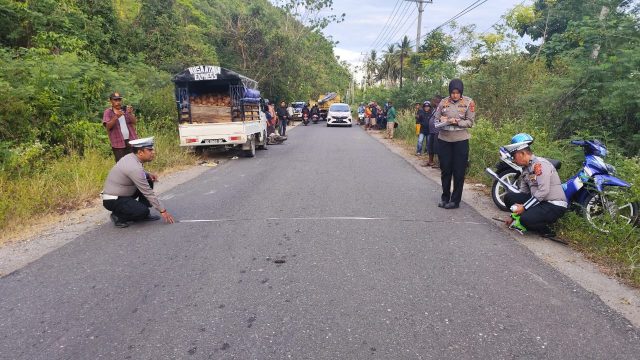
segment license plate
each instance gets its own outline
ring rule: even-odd
[[[220,139],[208,139],[204,140],[204,143],[211,144],[217,144],[222,143],[222,140]]]

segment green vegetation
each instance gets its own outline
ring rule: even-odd
[[[264,97],[291,100],[314,98],[321,92],[346,88],[349,81],[348,69],[333,56],[333,43],[322,36],[319,30],[339,18],[324,15],[332,1],[288,1],[276,8],[267,0],[142,0],[85,1],[75,0],[0,0],[0,95],[4,100],[0,105],[0,227],[5,234],[47,214],[68,211],[96,198],[113,160],[106,132],[101,123],[102,112],[108,105],[108,94],[115,90],[123,92],[125,104],[134,106],[139,119],[138,129],[141,136],[155,135],[159,140],[157,159],[152,166],[155,171],[193,163],[194,159],[178,147],[175,107],[171,75],[189,66],[203,64],[218,65],[232,69],[259,81]],[[302,25],[293,10],[308,10],[314,20]]]
[[[565,179],[577,172],[583,160],[582,152],[569,144],[569,139],[596,138],[605,142],[610,152],[606,161],[617,167],[618,176],[632,184],[632,189],[626,196],[631,200],[640,201],[640,56],[640,6],[632,7],[631,1],[594,0],[590,1],[562,0],[551,1],[537,0],[530,6],[519,5],[504,17],[504,25],[495,26],[494,33],[476,34],[473,27],[452,27],[449,32],[435,31],[426,36],[418,54],[407,48],[402,55],[402,43],[390,48],[380,57],[373,52],[364,66],[366,89],[355,97],[364,101],[375,100],[381,103],[390,98],[406,109],[412,109],[414,102],[430,99],[434,94],[447,94],[447,82],[455,76],[465,81],[465,94],[475,99],[479,118],[472,134],[469,177],[474,181],[489,184],[490,180],[483,172],[485,167],[494,165],[498,160],[498,147],[507,143],[514,134],[529,131],[535,138],[534,150],[538,155],[562,160],[561,178]],[[616,274],[640,287],[640,230],[613,223],[608,234],[595,232],[577,213],[570,213],[557,224],[558,233],[578,248],[607,265]],[[397,135],[413,148],[417,142],[412,111],[406,111],[401,119]],[[537,41],[527,46],[527,52],[521,52],[515,44],[523,34]],[[404,60],[404,87],[399,89],[399,71],[401,55]],[[470,49],[465,61],[458,61],[461,49]]]

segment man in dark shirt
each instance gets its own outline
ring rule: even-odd
[[[286,128],[288,119],[288,115],[286,103],[285,101],[281,101],[280,105],[276,110],[276,114],[278,119],[279,127],[279,131],[281,136],[285,136],[286,134]]]
[[[422,156],[423,145],[426,141],[429,133],[429,118],[431,117],[432,113],[431,103],[429,101],[425,101],[422,105],[422,108],[417,111],[416,118],[416,123],[420,125],[420,129],[418,139],[416,150],[416,156]]]

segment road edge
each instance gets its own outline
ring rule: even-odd
[[[31,233],[2,245],[0,249],[0,278],[5,276],[19,269],[74,240],[81,235],[98,227],[110,221],[108,216],[109,212],[103,208],[100,201],[96,199],[89,207],[77,210],[59,217],[55,217],[52,222],[39,227]],[[202,165],[195,165],[182,170],[162,174],[158,183],[156,183],[155,190],[159,195],[168,191],[199,176],[211,168],[212,163],[204,161]]]
[[[577,283],[583,288],[599,297],[606,305],[629,320],[636,328],[640,328],[640,291],[626,285],[614,278],[603,273],[596,264],[585,258],[583,254],[567,246],[545,240],[535,235],[520,235],[503,227],[497,226],[506,234],[524,246],[537,257]],[[463,197],[463,201],[481,215],[493,223],[495,217],[502,218],[506,214],[495,207],[491,199],[478,189],[487,187],[483,184],[473,184],[465,182]],[[411,165],[421,174],[430,180],[440,184],[440,170],[419,166],[423,160],[412,154],[407,147],[396,140],[383,139],[383,133],[366,131],[369,135]]]

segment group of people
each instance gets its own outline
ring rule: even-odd
[[[441,173],[442,195],[438,206],[445,209],[454,209],[459,207],[462,197],[466,168],[468,168],[470,129],[475,123],[476,104],[470,97],[464,96],[464,83],[459,79],[453,79],[449,84],[449,96],[443,99],[437,95],[430,101],[424,101],[422,111],[417,112],[416,119],[421,129],[416,151],[417,155],[422,154],[422,145],[426,137],[429,159],[424,165],[438,167],[434,160],[434,155],[438,156]],[[512,138],[511,144],[505,146],[516,164],[523,167],[522,180],[520,184],[520,193],[508,193],[505,197],[505,203],[516,215],[520,216],[520,223],[527,229],[548,237],[556,236],[549,226],[554,223],[566,212],[568,205],[557,170],[548,160],[534,155],[530,147],[534,138],[527,134],[518,134]],[[506,222],[509,226],[514,219],[511,217]]]
[[[110,95],[111,106],[103,112],[103,122],[109,137],[116,164],[108,174],[102,195],[103,206],[111,212],[111,219],[116,227],[126,227],[133,221],[153,221],[162,218],[169,224],[175,220],[153,191],[153,185],[158,179],[157,175],[146,172],[143,165],[153,160],[155,155],[153,138],[138,139],[135,127],[137,120],[133,107],[122,107],[122,94],[115,92]],[[449,96],[445,98],[438,96],[422,103],[416,114],[416,124],[420,126],[416,155],[422,155],[424,141],[429,159],[422,165],[440,167],[442,192],[438,207],[446,209],[454,209],[460,207],[466,170],[468,166],[470,129],[475,123],[476,107],[474,100],[464,95],[464,83],[459,79],[453,79],[449,84]],[[555,236],[549,225],[558,220],[565,212],[568,206],[557,170],[548,160],[534,155],[530,147],[534,140],[529,134],[518,134],[512,138],[511,144],[505,146],[516,163],[523,167],[523,180],[520,186],[520,194],[508,193],[505,198],[505,203],[515,214],[520,215],[520,223],[529,230],[536,231],[545,236]],[[382,109],[373,101],[366,107],[362,104],[358,111],[364,114],[364,125],[366,130],[381,129],[380,114],[384,114],[388,138],[392,138],[396,122],[396,110],[390,100]],[[272,104],[265,103],[270,140],[276,136],[286,139],[286,125],[293,117],[293,108],[282,101],[276,110]],[[312,115],[314,110],[305,105],[302,110],[304,114]],[[162,216],[151,215],[149,210],[153,206]],[[275,134],[277,124],[280,135]]]
[[[120,93],[114,91],[109,98],[111,106],[104,111],[102,122],[107,131],[116,163],[109,173],[105,182],[104,190],[101,194],[104,207],[111,212],[110,218],[116,227],[123,228],[136,221],[154,221],[163,218],[166,223],[173,223],[174,219],[153,191],[154,182],[158,181],[158,176],[146,171],[143,165],[155,159],[154,137],[139,139],[135,127],[137,120],[132,106],[123,107],[122,102],[122,97]],[[153,206],[161,215],[152,215],[149,210]]]
[[[385,138],[392,139],[394,136],[394,131],[397,126],[397,113],[392,101],[387,101],[382,108],[376,101],[371,101],[367,106],[362,102],[358,108],[358,114],[363,116],[364,123],[359,125],[364,125],[365,130],[369,131],[372,130],[386,130]]]

